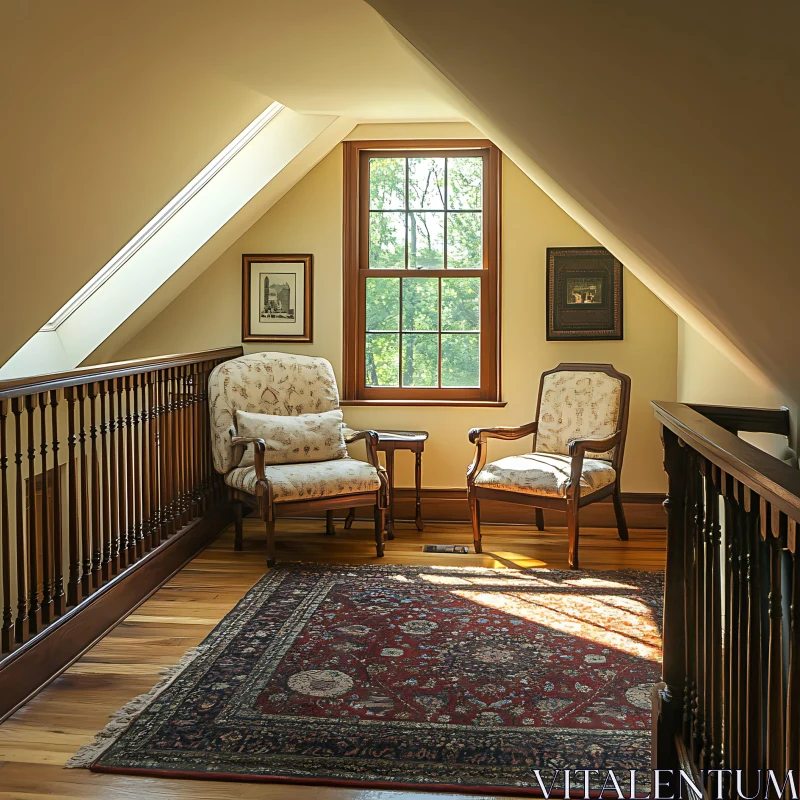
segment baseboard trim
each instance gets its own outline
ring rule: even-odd
[[[31,699],[147,599],[212,541],[232,520],[230,507],[223,506],[190,523],[56,621],[36,636],[0,661],[0,723]]]
[[[470,522],[466,488],[423,488],[421,492],[422,514],[426,522]],[[666,515],[663,505],[665,495],[654,493],[622,493],[623,505],[628,526],[637,529],[664,529],[666,525]],[[481,504],[481,520],[489,524],[534,524],[533,508],[514,504],[483,500]],[[611,499],[608,498],[581,509],[581,524],[590,527],[617,527]],[[415,511],[415,492],[413,488],[399,487],[395,491],[394,511],[396,520],[413,520]],[[545,525],[566,526],[566,513],[545,508]],[[371,518],[371,509],[361,508],[356,510],[359,517]]]

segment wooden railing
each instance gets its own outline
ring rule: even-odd
[[[78,369],[74,371],[0,383],[0,602],[2,606],[0,629],[0,679],[5,656],[12,658],[107,585],[122,576],[179,531],[224,503],[223,485],[211,462],[206,381],[211,370],[222,361],[242,354],[239,347],[186,355],[170,356]]]
[[[717,796],[719,779],[723,781],[721,796],[764,796],[767,770],[773,770],[781,787],[788,769],[800,780],[800,590],[800,567],[797,550],[797,525],[800,520],[800,471],[737,437],[735,431],[762,431],[789,436],[789,422],[787,410],[739,409],[654,402],[656,416],[663,427],[664,461],[669,480],[667,557],[663,642],[663,680],[654,694],[654,767],[692,773],[709,796]],[[742,770],[742,775],[709,773],[705,770]]]

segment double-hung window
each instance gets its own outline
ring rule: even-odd
[[[344,285],[345,400],[383,401],[492,402],[499,400],[499,224],[500,152],[487,141],[440,142],[345,142]]]

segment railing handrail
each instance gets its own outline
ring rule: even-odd
[[[652,401],[657,420],[711,462],[724,469],[726,473],[752,490],[774,507],[796,521],[800,521],[800,471],[777,458],[745,441],[687,405],[681,403]]]
[[[242,355],[243,351],[242,346],[235,346],[190,353],[164,355],[147,358],[82,367],[69,371],[0,381],[0,399],[8,399],[72,386],[76,386],[169,368],[180,367],[212,360],[234,358]]]

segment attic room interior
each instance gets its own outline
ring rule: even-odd
[[[168,0],[0,0],[3,172],[0,325],[0,798],[265,797],[283,800],[419,797],[797,798],[800,793],[800,592],[797,410],[800,392],[793,321],[800,282],[797,260],[800,6],[787,0],[655,4],[548,0]]]

